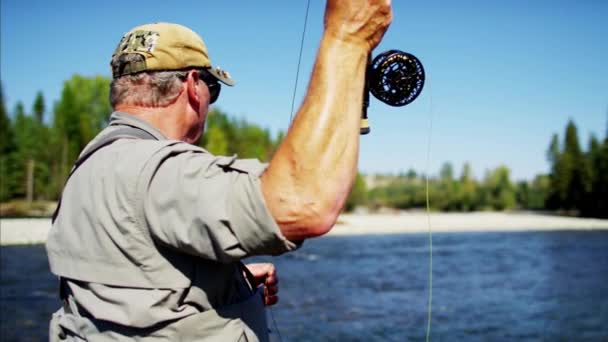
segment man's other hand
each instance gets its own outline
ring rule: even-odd
[[[279,299],[277,295],[278,291],[278,278],[275,266],[270,263],[256,263],[245,265],[248,269],[255,278],[255,282],[254,286],[257,287],[264,285],[264,299],[265,305],[269,306],[273,305],[277,303]]]

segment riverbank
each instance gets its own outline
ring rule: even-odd
[[[344,214],[340,216],[339,222],[329,234],[334,235],[392,234],[429,232],[429,226],[432,232],[452,233],[461,232],[490,232],[530,231],[575,230],[608,230],[608,219],[598,219],[571,217],[525,212],[483,212],[461,213],[432,213],[428,216],[426,212],[397,212],[393,214]]]
[[[579,230],[608,230],[608,220],[569,217],[541,214],[516,212],[512,213],[492,212],[457,213],[433,213],[429,216],[424,212],[398,212],[393,214],[345,214],[341,215],[336,225],[329,234],[334,236],[349,235],[380,234],[395,234],[428,232],[430,221],[431,231],[437,233],[476,232],[491,231],[495,232],[524,231]],[[43,244],[51,227],[50,218],[30,218],[28,219],[0,219],[0,245]]]

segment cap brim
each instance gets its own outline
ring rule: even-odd
[[[230,77],[229,73],[223,70],[218,67],[213,67],[215,68],[210,68],[209,67],[208,72],[212,75],[218,80],[224,84],[228,86],[233,86],[237,83]]]

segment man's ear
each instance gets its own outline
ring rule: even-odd
[[[192,70],[189,71],[186,79],[187,91],[189,102],[197,111],[199,107],[201,100],[198,92],[199,80],[199,75],[198,71]]]

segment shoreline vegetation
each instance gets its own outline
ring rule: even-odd
[[[472,164],[465,162],[460,171],[450,161],[445,161],[437,174],[420,172],[413,169],[384,174],[358,174],[343,214],[330,235],[413,233],[428,232],[429,220],[432,232],[608,229],[608,126],[603,138],[590,134],[586,148],[581,145],[576,124],[572,120],[567,123],[563,135],[554,134],[545,153],[551,170],[530,180],[513,181],[508,165],[501,165],[485,171],[482,177],[475,177]],[[0,243],[5,244],[42,243],[50,227],[50,219],[68,174],[79,153],[97,133],[107,125],[111,109],[108,99],[110,79],[99,76],[91,78],[75,75],[64,82],[60,99],[48,109],[42,92],[38,93],[30,111],[19,101],[10,113],[5,107],[3,89],[0,83],[0,140]],[[236,155],[240,158],[270,159],[284,137],[284,132],[273,133],[268,129],[216,109],[209,112],[205,135],[196,144],[217,155]],[[428,206],[431,212],[430,217],[421,209]],[[581,217],[604,217],[595,219]]]
[[[429,231],[429,220],[432,233],[491,232],[551,231],[570,230],[608,230],[608,219],[600,219],[558,216],[545,213],[523,212],[480,212],[458,213],[432,213],[428,215],[423,211],[394,211],[390,213],[346,213],[341,215],[336,225],[327,236],[374,235],[425,233]],[[16,245],[41,244],[45,242],[51,226],[50,218],[1,218],[0,223],[0,246]]]
[[[545,157],[549,163],[549,171],[526,180],[514,180],[507,162],[481,172],[473,172],[473,165],[468,161],[459,166],[445,160],[438,171],[416,171],[409,160],[403,160],[403,170],[381,174],[358,174],[346,206],[346,212],[359,207],[365,207],[374,212],[382,208],[394,208],[398,210],[427,207],[427,195],[431,199],[429,204],[431,211],[448,212],[509,211],[522,210],[559,212],[586,217],[608,217],[608,130],[601,136],[590,134],[587,145],[582,144],[574,120],[569,120],[562,135],[554,133],[548,143]],[[3,91],[0,83],[0,138],[0,202],[22,201],[31,204],[40,201],[56,201],[59,197],[69,171],[80,152],[98,132],[107,126],[111,109],[108,99],[110,80],[101,76],[89,77],[75,75],[64,82],[60,99],[49,109],[42,93],[38,93],[30,111],[19,101],[11,112],[5,108]],[[273,132],[256,124],[214,108],[208,115],[205,134],[196,144],[216,155],[236,155],[240,158],[254,158],[265,161],[269,160],[284,138],[284,132]],[[14,213],[2,214],[3,217],[32,216],[25,205],[14,205]]]

